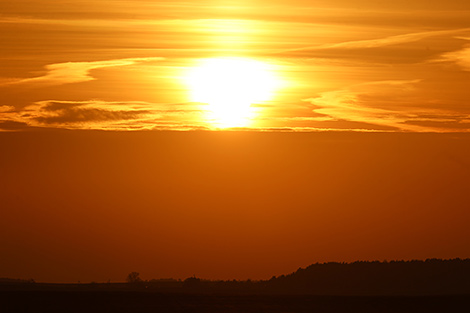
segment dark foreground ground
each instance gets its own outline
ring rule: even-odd
[[[40,290],[2,290],[0,294],[0,312],[10,313],[21,312],[49,313],[60,312],[81,312],[85,313],[128,312],[136,313],[159,312],[202,312],[206,313],[215,312],[285,312],[351,313],[356,312],[364,313],[399,312],[422,313],[439,312],[470,312],[470,296],[434,296],[412,297],[362,297],[340,296],[301,296],[257,295],[203,295],[176,293],[162,293],[139,291],[62,291]]]

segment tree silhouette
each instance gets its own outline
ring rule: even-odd
[[[201,284],[201,279],[197,278],[194,276],[192,277],[190,277],[184,280],[183,285],[184,288],[195,289],[200,288]]]
[[[136,272],[132,272],[127,276],[126,281],[129,283],[138,283],[142,282],[142,279],[138,276],[140,276],[140,273]]]

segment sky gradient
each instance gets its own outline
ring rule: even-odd
[[[0,0],[0,276],[58,282],[121,281],[132,271],[140,272],[143,279],[195,276],[212,279],[265,279],[293,271],[316,262],[470,257],[469,179],[470,175],[470,1],[423,1],[333,0],[175,1]],[[232,117],[238,103],[248,111],[241,112],[243,123],[228,125],[218,121],[215,112],[230,103],[225,115]]]
[[[1,167],[2,214],[0,221],[1,276],[32,278],[41,281],[123,281],[128,273],[138,270],[144,279],[194,276],[213,279],[264,279],[291,272],[316,262],[333,261],[412,259],[470,257],[469,199],[470,153],[470,136],[466,134],[400,134],[337,132],[300,133],[232,132],[129,132],[65,131],[59,132],[25,132],[1,133],[0,139],[6,152],[0,155]]]

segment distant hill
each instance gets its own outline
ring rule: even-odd
[[[319,263],[311,265],[304,269],[300,268],[294,273],[273,278],[267,282],[267,288],[270,292],[281,293],[326,295],[436,295],[459,294],[470,294],[470,259],[453,259],[449,260],[433,259],[422,261],[415,260],[409,261],[390,261],[378,262],[361,261],[350,263]]]

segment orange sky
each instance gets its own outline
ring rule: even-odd
[[[0,134],[2,144],[0,189],[2,197],[0,232],[1,276],[32,278],[43,281],[123,281],[128,272],[137,271],[145,278],[184,278],[194,275],[215,279],[269,278],[273,275],[285,274],[315,262],[336,261],[470,257],[469,199],[470,137],[466,134],[404,134],[329,132],[319,133],[189,132],[116,132],[74,131],[70,132],[17,132]]]
[[[207,105],[191,102],[188,87],[184,82],[185,73],[203,58],[242,57],[269,63],[284,82],[271,99],[251,104],[258,113],[247,127],[258,129],[281,129],[303,131],[322,129],[384,130],[391,131],[468,131],[470,127],[468,106],[470,69],[470,4],[466,1],[395,1],[385,4],[381,1],[365,0],[357,1],[185,1],[77,1],[29,0],[11,1],[1,0],[0,5],[1,48],[0,57],[0,129],[6,130],[45,127],[76,129],[109,129],[118,130],[155,129],[176,130],[213,128],[214,124],[200,118],[208,109]]]
[[[388,3],[372,0],[150,1],[0,0],[0,277],[34,278],[43,281],[122,281],[130,271],[139,271],[144,278],[200,276],[206,278],[269,278],[318,261],[470,257],[468,200],[470,161],[470,1],[395,1]],[[250,113],[235,131],[219,131],[230,126],[216,120],[213,102],[224,103],[248,102]],[[236,97],[265,89],[255,71],[236,77],[237,66],[252,63],[267,68],[277,84],[266,97]],[[198,64],[229,59],[238,61],[213,73]],[[212,77],[197,76],[203,87],[188,86],[188,74],[203,70]],[[195,100],[196,87],[206,92]]]

